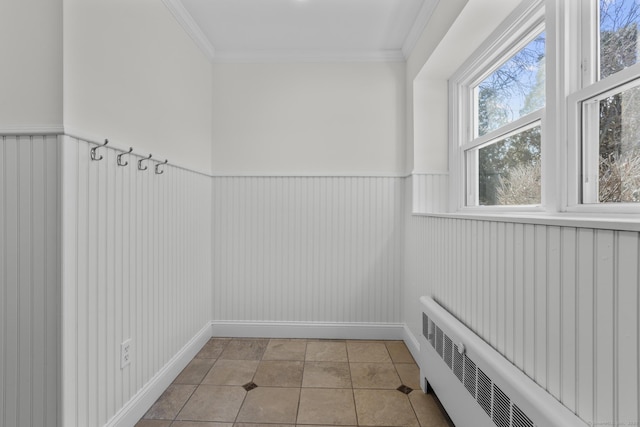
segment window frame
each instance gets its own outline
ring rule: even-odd
[[[482,136],[475,137],[475,125],[477,114],[474,98],[474,88],[546,29],[544,0],[538,0],[531,2],[523,2],[449,80],[450,104],[450,135],[449,148],[452,194],[456,195],[449,200],[453,211],[484,212],[540,212],[544,210],[545,195],[544,174],[542,178],[542,189],[541,203],[537,205],[467,205],[467,199],[478,197],[470,188],[473,180],[477,186],[478,179],[470,177],[466,160],[467,152],[512,133],[518,129],[538,121],[541,123],[541,162],[544,171],[545,145],[546,107],[536,110]],[[550,65],[546,63],[545,75]]]

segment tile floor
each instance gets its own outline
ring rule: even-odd
[[[214,338],[209,341],[136,425],[136,427],[258,427],[265,424],[270,427],[293,426],[394,426],[445,427],[449,426],[431,395],[425,395],[419,387],[419,369],[403,342],[399,341],[306,340],[268,339],[230,339]]]

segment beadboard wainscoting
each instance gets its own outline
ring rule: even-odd
[[[58,426],[60,386],[59,367],[60,317],[59,198],[58,137],[52,136],[0,136],[0,427],[29,426]]]
[[[448,173],[434,173],[430,174],[424,173],[413,173],[411,177],[413,191],[412,196],[413,203],[411,208],[413,213],[443,213],[448,211],[449,195],[449,186]]]
[[[127,166],[117,166],[117,150],[99,147],[97,155],[104,158],[98,162],[90,159],[90,149],[96,146],[65,135],[62,144],[62,229],[63,261],[62,270],[63,414],[65,427],[116,425],[133,425],[210,336],[211,303],[211,177],[168,165],[162,166],[164,173],[156,175],[153,162],[145,162],[146,170],[137,170],[139,157],[126,155],[121,159],[128,162]],[[130,364],[121,369],[121,343],[131,338]]]
[[[403,178],[385,177],[213,177],[213,306],[214,320],[245,322],[295,322],[299,324],[323,322],[386,326],[390,324],[401,327],[403,316],[401,309],[402,294]]]
[[[405,299],[404,300],[405,321],[416,338],[421,332],[419,296],[431,295],[455,316],[586,422],[605,425],[636,425],[639,421],[639,293],[640,237],[638,232],[436,217],[406,215]],[[408,182],[407,194],[413,193]]]

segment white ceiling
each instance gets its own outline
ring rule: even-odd
[[[286,59],[299,60],[402,60],[408,55],[431,15],[439,0],[163,0],[178,20],[208,56],[215,61],[270,60]]]

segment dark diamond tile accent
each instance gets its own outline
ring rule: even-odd
[[[250,382],[242,386],[247,392],[248,392],[258,387],[258,385],[253,382]]]
[[[398,387],[397,390],[407,395],[411,393],[413,390],[413,389],[405,385],[402,385]]]

